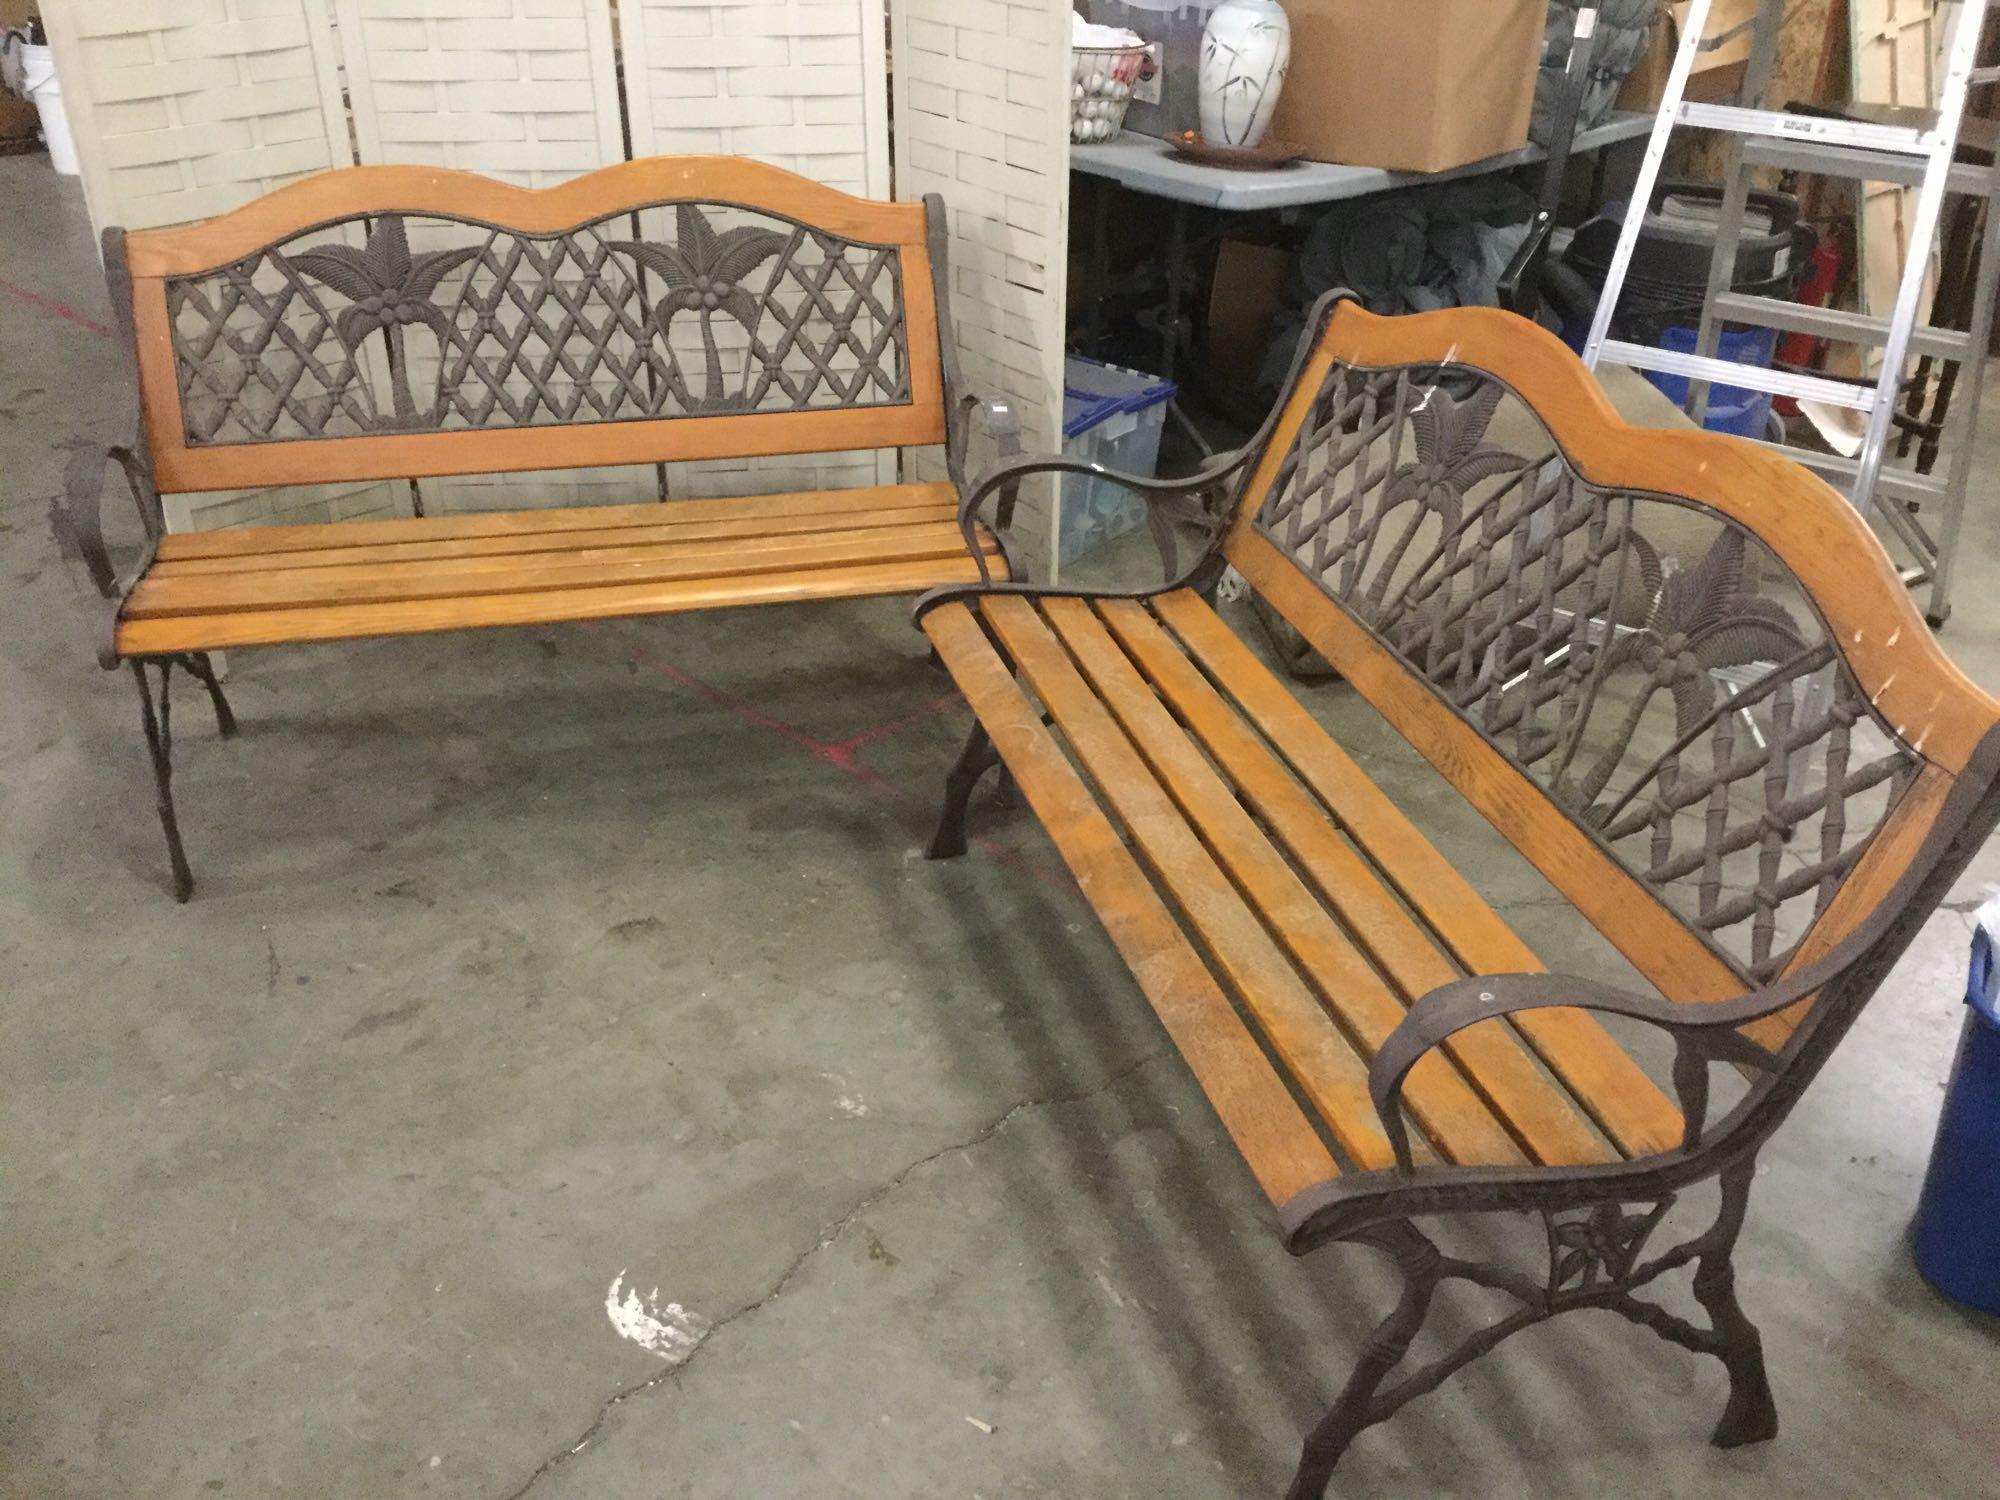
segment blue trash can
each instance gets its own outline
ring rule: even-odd
[[[1752,438],[1765,436],[1772,403],[1771,395],[1741,388],[1713,385],[1710,390],[1704,427],[1708,430]],[[1775,329],[1725,329],[1719,337],[1718,356],[1731,362],[1768,369],[1775,357],[1778,335]],[[1698,329],[1673,325],[1660,331],[1659,346],[1669,351],[1691,355],[1697,351]],[[1687,378],[1648,371],[1644,376],[1677,405],[1685,405],[1691,384]]]
[[[2000,1314],[2000,1009],[1993,943],[1983,923],[1975,931],[1967,996],[1968,1012],[1946,1093],[1933,1154],[1917,1211],[1913,1252],[1920,1272],[1939,1291],[1956,1302]]]

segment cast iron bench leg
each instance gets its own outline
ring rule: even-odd
[[[191,898],[194,882],[181,837],[172,792],[171,673],[177,665],[204,684],[215,711],[219,732],[226,739],[237,733],[236,719],[206,654],[197,654],[154,661],[134,660],[130,662],[141,703],[142,721],[157,788],[157,809],[168,848],[176,900],[184,904]],[[159,694],[156,702],[147,670],[150,665],[159,671]]]
[[[1723,1211],[1718,1227],[1719,1247],[1702,1257],[1692,1287],[1699,1302],[1708,1314],[1721,1345],[1718,1355],[1728,1371],[1731,1387],[1726,1410],[1711,1439],[1717,1447],[1730,1448],[1773,1439],[1778,1432],[1778,1417],[1768,1378],[1760,1334],[1736,1300],[1733,1250],[1743,1223],[1755,1159],[1733,1168],[1722,1177]]]
[[[1589,1263],[1576,1277],[1552,1264],[1553,1291],[1537,1279],[1503,1269],[1446,1257],[1409,1220],[1382,1224],[1350,1237],[1393,1254],[1404,1277],[1404,1294],[1393,1312],[1368,1338],[1340,1397],[1308,1438],[1287,1500],[1322,1500],[1339,1460],[1360,1432],[1380,1423],[1516,1332],[1572,1310],[1592,1308],[1614,1312],[1689,1350],[1721,1360],[1732,1385],[1725,1412],[1711,1440],[1727,1449],[1773,1439],[1779,1422],[1767,1376],[1760,1335],[1735,1299],[1732,1256],[1742,1228],[1755,1166],[1751,1157],[1721,1173],[1721,1205],[1715,1222],[1692,1242],[1645,1261],[1638,1256],[1647,1234],[1672,1201],[1664,1200],[1625,1250],[1610,1242],[1642,1221],[1622,1218],[1619,1203],[1603,1205],[1611,1217],[1595,1248],[1579,1252]],[[1464,1341],[1458,1348],[1383,1387],[1414,1343],[1440,1282],[1456,1279],[1508,1292],[1520,1303],[1516,1310]],[[1704,1329],[1635,1294],[1665,1271],[1695,1263],[1694,1293],[1712,1324]],[[1551,1255],[1558,1254],[1557,1225],[1550,1223]]]
[[[1377,1389],[1402,1360],[1421,1329],[1439,1281],[1442,1257],[1430,1240],[1406,1220],[1385,1225],[1353,1237],[1393,1254],[1404,1277],[1404,1291],[1394,1311],[1371,1333],[1339,1398],[1307,1438],[1297,1473],[1286,1500],[1322,1500],[1338,1462],[1359,1433],[1394,1413],[1377,1400]]]
[[[955,858],[966,854],[967,842],[965,824],[970,798],[981,778],[999,763],[999,756],[983,726],[976,722],[963,751],[947,777],[945,802],[937,828],[925,854],[930,859]]]
[[[183,659],[186,669],[201,682],[207,690],[216,716],[219,734],[223,739],[233,738],[238,730],[237,722],[207,653],[194,653]]]

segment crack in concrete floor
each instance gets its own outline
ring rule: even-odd
[[[1024,1113],[1084,1103],[1111,1093],[1169,1053],[1172,1047],[1160,1047],[1120,1068],[1089,1089],[1025,1100],[1013,1105],[969,1137],[933,1150],[897,1171],[888,1181],[864,1195],[839,1217],[821,1228],[811,1244],[794,1259],[763,1293],[714,1322],[684,1359],[608,1396],[585,1431],[545,1459],[519,1487],[507,1493],[503,1500],[525,1500],[542,1481],[597,1441],[617,1407],[683,1376],[723,1330],[764,1308],[786,1292],[801,1273],[819,1254],[838,1243],[862,1215],[889,1198],[918,1172],[950,1156],[967,1153],[994,1140]]]

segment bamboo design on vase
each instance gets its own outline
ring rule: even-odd
[[[1289,17],[1276,0],[1225,0],[1210,17],[1202,42],[1199,97],[1202,136],[1211,145],[1248,149],[1261,145],[1285,83],[1290,60],[1291,38]]]

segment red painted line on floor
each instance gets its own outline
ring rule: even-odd
[[[832,747],[731,693],[707,683],[682,669],[656,658],[642,649],[634,649],[630,656],[631,661],[651,668],[687,690],[752,725],[777,735],[823,760]]]
[[[72,323],[100,337],[116,338],[115,330],[68,303],[43,295],[0,277],[0,292],[26,305],[52,316]]]
[[[955,691],[941,695],[929,704],[895,719],[861,732],[840,744],[839,748],[848,751],[856,751],[883,740],[949,709],[962,701],[960,695]]]
[[[1963,1414],[1953,1402],[1958,1393],[1935,1394],[1920,1387],[1902,1375],[1884,1358],[1866,1349],[1847,1350],[1848,1361],[1881,1393],[1891,1396],[1920,1418],[1950,1433],[1996,1468],[2000,1468],[2000,1432],[1995,1432],[1989,1422]]]
[[[944,695],[925,707],[842,742],[825,742],[751,703],[641,649],[631,650],[628,660],[661,673],[668,680],[748,724],[779,737],[907,810],[915,808],[916,802],[899,783],[860,762],[858,752],[899,729],[944,710],[959,700],[956,693]],[[968,844],[997,863],[1070,895],[1080,894],[1065,866],[1050,864],[984,838],[972,837]],[[940,767],[939,780],[941,790],[944,770]]]

